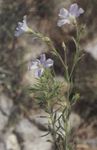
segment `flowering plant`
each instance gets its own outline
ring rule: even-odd
[[[80,16],[80,15],[84,13],[84,11],[81,7],[80,9],[76,3],[75,3],[71,5],[69,9],[70,10],[68,10],[64,8],[60,9],[60,13],[59,14],[60,20],[58,22],[58,26],[60,27],[65,24],[69,24],[72,23],[76,24],[76,18]]]
[[[73,89],[73,75],[76,65],[83,55],[80,54],[80,38],[81,30],[78,25],[77,22],[76,18],[80,16],[80,15],[84,13],[84,9],[77,7],[79,6],[75,3],[70,6],[69,11],[64,8],[61,9],[59,13],[60,20],[59,20],[57,24],[60,28],[62,25],[69,24],[74,24],[76,29],[76,37],[72,38],[74,43],[75,43],[76,50],[71,68],[70,69],[68,65],[67,48],[64,42],[63,41],[62,46],[64,50],[65,59],[64,61],[60,54],[53,45],[53,43],[49,37],[45,37],[40,33],[34,31],[27,26],[26,18],[24,16],[24,18],[23,22],[18,23],[18,27],[16,28],[15,35],[17,37],[26,32],[31,33],[36,37],[39,38],[47,44],[51,48],[52,52],[60,61],[64,70],[64,82],[58,81],[56,80],[56,76],[53,68],[54,62],[55,61],[50,58],[46,59],[46,55],[41,53],[40,58],[41,59],[32,60],[29,66],[29,69],[33,69],[35,72],[35,76],[37,80],[36,84],[32,85],[31,90],[32,93],[33,91],[33,96],[39,106],[43,108],[48,115],[48,133],[52,134],[54,149],[57,150],[69,150],[71,149],[70,140],[70,127],[68,123],[69,118],[71,111],[72,106],[79,98],[79,94],[77,93],[71,94]],[[67,82],[68,86],[67,90],[64,90]]]

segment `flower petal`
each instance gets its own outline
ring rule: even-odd
[[[35,61],[32,61],[29,67],[29,70],[34,69],[38,69],[39,63],[40,65],[40,60],[36,59]]]
[[[23,18],[23,21],[22,22],[18,22],[18,26],[16,28],[15,34],[13,34],[17,37],[26,32],[31,32],[31,28],[30,30],[27,24],[26,17],[25,15]]]
[[[14,34],[17,38],[18,37],[25,32],[21,29],[17,28]]]
[[[67,18],[69,15],[69,13],[67,9],[63,8],[61,8],[59,13],[59,17],[63,19]]]
[[[35,70],[35,77],[37,78],[41,77],[44,71],[44,68],[39,68]]]
[[[45,64],[44,63],[46,60],[46,55],[45,54],[41,54],[40,56],[40,60],[41,64]]]
[[[81,8],[80,7],[78,13],[79,15],[84,13],[84,10]]]
[[[27,17],[26,14],[23,18],[23,23],[27,23]]]
[[[22,22],[18,22],[18,26],[19,28],[22,27],[23,23]]]
[[[75,3],[71,5],[69,9],[69,13],[74,16],[77,17],[78,15],[78,9],[79,11],[78,5],[79,4]]]
[[[53,66],[54,62],[53,60],[49,58],[49,60],[48,58],[45,64],[45,67],[48,68],[52,66]]]
[[[70,24],[70,20],[68,19],[60,19],[57,23],[58,26],[60,27],[65,24]]]
[[[29,28],[27,24],[26,18],[28,17],[24,16],[23,18],[23,22],[21,27],[26,33],[29,29]]]

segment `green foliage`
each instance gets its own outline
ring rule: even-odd
[[[49,108],[51,107],[52,109],[54,105],[58,103],[58,102],[62,100],[62,98],[64,95],[61,91],[62,86],[63,88],[63,83],[56,80],[49,69],[46,69],[43,75],[40,79],[37,79],[37,83],[32,87],[31,87],[30,91],[34,93],[34,99],[36,99],[36,102],[43,108],[47,111],[49,106]]]

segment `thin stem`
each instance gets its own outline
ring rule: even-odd
[[[69,74],[68,69],[67,58],[66,47],[64,50],[65,56],[65,60],[66,72],[66,78],[68,82],[69,80]]]
[[[73,37],[74,43],[75,41],[76,50],[73,63],[72,68],[70,74],[69,78],[70,76],[70,81],[71,79],[71,78],[77,63],[78,63],[79,59],[79,44],[80,40],[79,35],[80,34],[79,31],[78,25],[76,23],[76,41]]]

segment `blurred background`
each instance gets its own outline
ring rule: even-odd
[[[6,147],[10,145],[12,146],[12,141],[16,145],[12,147],[11,146],[12,150],[17,150],[22,149],[21,143],[24,142],[24,150],[37,150],[37,143],[40,142],[40,146],[43,141],[38,141],[37,136],[33,134],[33,129],[40,134],[45,127],[41,129],[38,123],[34,121],[34,127],[31,126],[32,135],[36,136],[36,142],[31,145],[33,140],[27,141],[27,135],[31,131],[28,131],[29,123],[26,116],[29,116],[29,110],[33,110],[33,115],[40,113],[40,110],[34,105],[34,101],[29,93],[25,92],[25,88],[30,86],[32,84],[36,82],[33,76],[33,72],[28,71],[28,66],[30,61],[35,58],[39,57],[40,54],[44,52],[49,56],[55,59],[55,70],[58,77],[62,78],[63,72],[59,62],[50,54],[50,50],[44,43],[30,35],[24,35],[16,39],[14,36],[14,32],[18,22],[21,21],[24,15],[27,15],[27,21],[29,25],[33,30],[38,31],[45,35],[50,37],[54,43],[55,47],[60,50],[60,54],[62,55],[62,42],[64,41],[68,47],[69,52],[68,57],[70,60],[70,66],[72,61],[72,57],[75,51],[74,46],[71,40],[71,36],[76,34],[73,28],[66,29],[57,27],[58,15],[60,8],[64,7],[68,8],[71,3],[76,2],[85,10],[85,13],[79,18],[78,22],[85,25],[86,27],[82,37],[81,38],[81,45],[84,50],[85,55],[78,65],[74,74],[74,91],[76,90],[80,95],[80,99],[74,107],[73,109],[72,116],[73,131],[72,136],[74,140],[76,146],[75,147],[76,150],[97,150],[97,60],[97,7],[97,0],[20,0],[0,0],[0,125],[0,150],[4,150],[4,142],[8,141],[7,142]],[[46,143],[43,150],[50,150],[50,144]],[[2,132],[7,133],[7,139],[2,137]],[[14,127],[17,123],[17,127],[12,130],[11,123]],[[24,127],[27,131],[25,134]],[[18,117],[20,122],[18,124]],[[31,146],[27,147],[27,144]],[[22,134],[25,138],[23,139]]]

